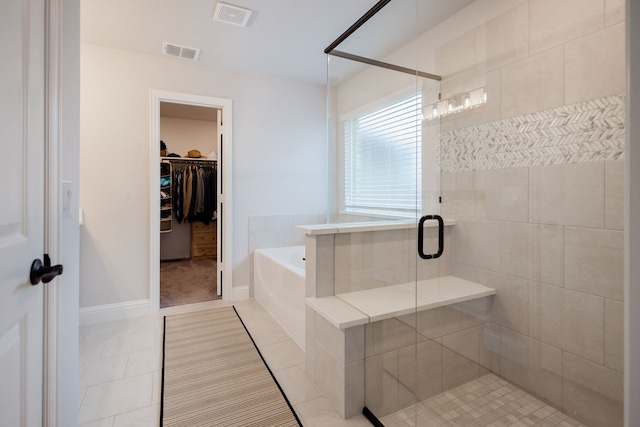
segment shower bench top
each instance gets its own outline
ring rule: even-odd
[[[342,329],[413,313],[486,297],[496,294],[496,290],[477,283],[468,281],[454,276],[444,276],[415,283],[408,283],[324,297],[306,297],[306,303],[337,328]]]
[[[341,223],[320,224],[308,225],[297,225],[295,229],[308,235],[317,235],[338,234],[362,232],[407,229],[416,229],[418,222],[415,220],[406,220],[396,221],[377,221],[363,222]],[[450,226],[455,225],[455,220],[444,220],[444,226]],[[438,227],[437,223],[433,222],[426,222],[423,227]]]

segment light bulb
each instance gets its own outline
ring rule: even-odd
[[[433,118],[437,118],[439,115],[439,113],[437,105],[434,105],[433,107],[433,111],[432,116]]]
[[[464,99],[463,103],[464,109],[467,109],[471,107],[471,103],[470,98],[469,96],[465,96]]]
[[[454,106],[453,102],[449,102],[448,105],[447,109],[448,113],[453,113],[454,111]]]

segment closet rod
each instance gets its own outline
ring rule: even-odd
[[[188,158],[168,157],[162,157],[161,160],[165,161],[174,162],[178,162],[190,164],[194,164],[211,165],[216,166],[217,162],[217,160],[212,160],[194,159]]]

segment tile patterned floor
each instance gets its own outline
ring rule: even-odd
[[[410,427],[422,425],[432,427],[449,426],[508,427],[527,427],[531,426],[544,427],[585,427],[561,412],[530,395],[512,384],[492,374],[488,374],[406,409],[380,419],[386,427]]]
[[[162,338],[162,316],[167,315],[232,305],[221,300],[160,309],[160,314],[131,319],[89,325],[80,327],[79,423],[80,427],[142,427],[159,426]],[[305,427],[325,426],[340,427],[372,426],[362,415],[348,420],[342,420],[329,403],[308,379],[304,370],[304,353],[287,334],[256,301],[250,300],[233,302],[244,322]]]
[[[164,308],[156,315],[84,326],[80,327],[80,351],[78,416],[80,427],[142,427],[159,425],[162,343],[162,316],[232,305],[220,299],[196,304]],[[386,427],[403,427],[425,425],[431,427],[448,426],[514,427],[534,426],[581,426],[577,422],[496,376],[489,374],[400,412],[383,418]],[[306,376],[304,369],[304,353],[268,313],[254,299],[233,302],[244,322],[305,427],[327,426],[336,427],[371,427],[370,423],[361,415],[347,420],[341,419],[328,402]]]

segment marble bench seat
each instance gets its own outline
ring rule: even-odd
[[[352,327],[404,315],[490,296],[496,294],[496,290],[488,287],[453,276],[445,276],[413,283],[408,283],[317,298],[313,297],[306,298],[306,303],[335,327],[342,330]]]

